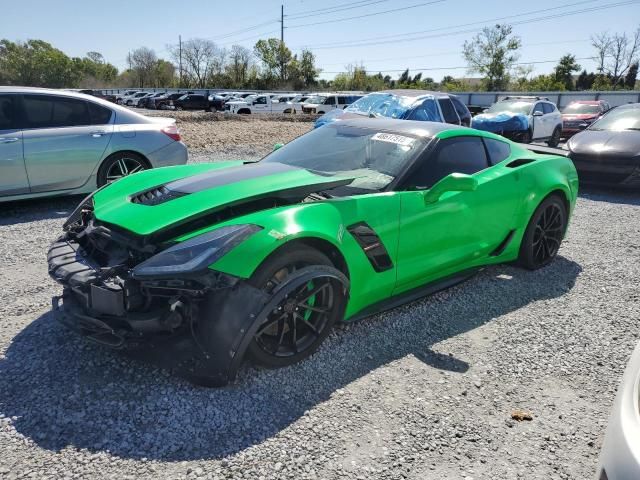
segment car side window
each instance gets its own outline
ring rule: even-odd
[[[485,169],[489,166],[484,146],[480,137],[470,136],[460,136],[440,141],[435,153],[424,160],[408,181],[410,187],[430,188],[441,179],[453,173],[474,174]]]
[[[336,102],[335,97],[327,97],[323,103],[325,105],[334,105]]]
[[[553,105],[549,103],[542,103],[543,111],[544,115],[545,114],[553,113],[554,111],[555,110]]]
[[[538,102],[540,103],[536,103],[532,111],[532,113],[539,112],[544,113],[544,110],[542,106],[542,102]]]
[[[266,97],[262,96],[263,97],[259,97],[255,100],[255,104],[267,104]]]
[[[92,125],[100,125],[109,124],[112,116],[112,112],[110,109],[96,103],[88,102],[88,107],[89,111],[90,121]]]
[[[0,130],[12,130],[20,128],[19,115],[17,103],[17,97],[14,95],[0,95]]]
[[[458,98],[454,97],[450,97],[451,100],[457,113],[461,120],[467,117],[470,117],[470,114],[467,108]]]
[[[31,128],[50,128],[89,125],[91,124],[88,110],[86,102],[82,100],[71,98],[42,95],[25,95],[23,98],[24,109],[27,125]]]
[[[344,96],[340,96],[339,98],[338,96],[338,104],[341,105],[346,105],[350,102],[348,102],[348,98]]]
[[[510,145],[505,142],[493,139],[487,138],[483,138],[489,157],[489,164],[493,166],[501,162],[509,157],[511,153]]]
[[[441,109],[446,123],[455,124],[460,124],[460,121],[455,109],[450,99],[448,98],[441,99],[437,99]]]
[[[428,121],[443,122],[442,118],[434,100],[430,99],[427,99],[420,105],[412,110],[408,116],[408,119],[412,120],[423,121]]]

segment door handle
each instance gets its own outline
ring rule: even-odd
[[[0,144],[13,143],[19,141],[19,138],[15,137],[6,137],[4,138],[0,138]]]
[[[89,134],[94,138],[99,138],[107,133],[104,131],[94,131]]]

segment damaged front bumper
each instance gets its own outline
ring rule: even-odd
[[[263,292],[234,277],[213,270],[192,278],[134,280],[126,270],[99,266],[78,241],[67,235],[51,245],[48,255],[49,275],[64,287],[63,294],[53,298],[53,313],[59,322],[93,342],[112,348],[121,349],[131,356],[167,369],[196,383],[220,387],[235,377],[247,343],[245,336],[259,317],[268,299]]]

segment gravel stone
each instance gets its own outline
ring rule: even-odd
[[[47,275],[45,251],[78,201],[77,197],[2,204],[0,223],[0,478],[167,479],[375,479],[422,478],[581,479],[593,477],[601,442],[620,377],[640,332],[640,294],[640,195],[584,189],[558,260],[542,270],[530,272],[507,265],[487,268],[466,283],[414,303],[351,325],[337,327],[317,353],[301,364],[282,370],[262,370],[246,365],[234,383],[222,389],[198,388],[155,368],[88,343],[55,324],[50,313],[50,298],[61,290]],[[238,137],[250,140],[231,146],[221,143],[208,151],[192,149],[192,160],[221,160],[244,148],[255,158],[269,149],[267,145],[299,135],[295,126],[262,120],[248,122]],[[532,421],[516,422],[509,417],[515,409],[534,413]],[[209,122],[216,128],[233,122]]]

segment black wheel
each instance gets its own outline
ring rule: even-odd
[[[547,142],[548,147],[557,147],[560,142],[561,136],[561,128],[556,126],[551,137]]]
[[[265,321],[258,329],[248,348],[249,353],[258,364],[270,368],[284,367],[300,361],[313,353],[330,332],[333,325],[343,314],[345,297],[341,288],[332,280],[326,277],[313,278],[303,285],[296,288],[289,287],[284,283],[289,275],[302,268],[316,266],[331,267],[332,263],[325,255],[314,249],[303,246],[294,246],[285,249],[263,263],[249,280],[251,284],[270,293],[281,293],[283,289],[291,288],[281,303],[272,311]]]
[[[560,196],[555,194],[546,198],[538,207],[531,218],[526,230],[520,247],[519,262],[525,268],[533,270],[543,267],[553,261],[557,254],[565,232],[567,223],[567,210],[565,204]]]
[[[216,113],[218,111],[216,107],[212,105],[212,106],[209,107],[209,111],[213,113]]]
[[[97,184],[99,188],[107,183],[111,183],[119,179],[142,170],[148,168],[147,162],[139,155],[129,152],[120,152],[112,155],[107,158],[100,167],[97,177]]]

